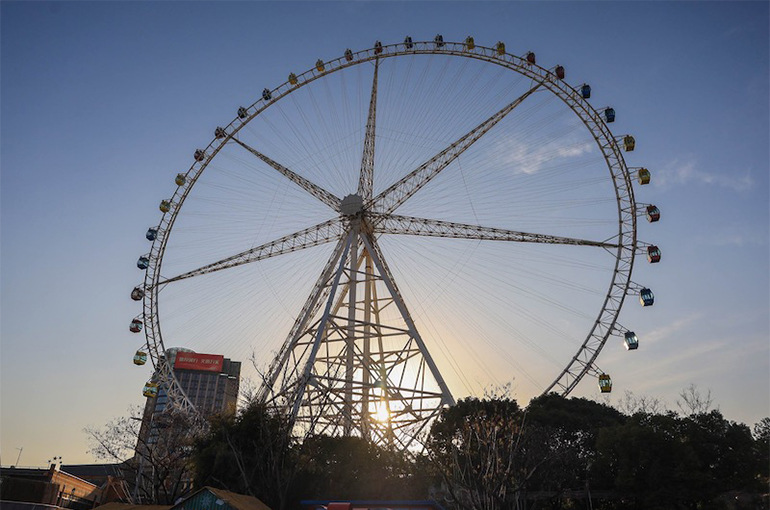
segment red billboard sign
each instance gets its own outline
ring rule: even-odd
[[[174,368],[177,369],[182,369],[217,372],[221,372],[222,369],[224,356],[219,355],[191,353],[185,352],[177,352]]]

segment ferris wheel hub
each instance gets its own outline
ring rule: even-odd
[[[350,194],[343,198],[340,204],[340,213],[344,216],[354,216],[359,213],[363,211],[364,207],[364,203],[363,199],[360,195],[356,194]]]

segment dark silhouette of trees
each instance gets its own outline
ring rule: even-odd
[[[277,510],[298,508],[301,499],[426,499],[436,496],[447,508],[480,510],[569,508],[616,509],[746,509],[767,508],[768,468],[770,453],[770,417],[762,420],[751,430],[746,425],[726,420],[719,410],[711,408],[712,398],[690,387],[682,412],[666,411],[656,398],[637,402],[630,395],[625,413],[605,404],[581,398],[568,399],[554,394],[534,398],[525,409],[507,395],[465,399],[442,411],[425,439],[427,454],[397,452],[359,438],[292,437],[288,419],[258,404],[250,405],[235,416],[218,418],[192,449],[196,483],[256,496]]]
[[[254,496],[275,510],[281,510],[287,507],[290,487],[297,469],[294,441],[288,420],[278,412],[258,403],[251,403],[235,415],[230,414],[214,417],[208,432],[195,442],[192,460],[195,474],[194,481],[196,488],[208,485],[234,492]]]

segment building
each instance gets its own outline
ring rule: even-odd
[[[165,351],[165,356],[161,359],[161,363],[169,363],[180,386],[196,409],[205,417],[221,413],[234,413],[236,409],[239,387],[241,362],[228,359],[222,355],[197,353],[189,349],[181,348],[170,348]],[[137,444],[136,454],[143,454],[140,450],[154,444],[158,435],[156,416],[165,411],[168,404],[167,389],[161,384],[155,397],[147,397]]]
[[[174,374],[182,389],[196,409],[204,415],[209,415],[227,412],[235,412],[239,387],[241,362],[231,360],[221,355],[196,353],[188,349],[178,348],[167,349],[165,355],[165,362],[172,364]],[[166,389],[161,386],[156,397],[149,397],[145,409],[145,417],[149,411],[156,414],[165,410],[168,400]]]
[[[0,468],[0,489],[2,493],[0,505],[3,509],[20,508],[29,508],[33,506],[46,505],[50,507],[66,508],[74,510],[90,510],[99,504],[122,498],[123,489],[112,475],[106,475],[102,483],[93,483],[63,469],[63,467],[53,463],[47,468],[20,468],[14,467]]]

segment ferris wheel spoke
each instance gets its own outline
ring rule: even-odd
[[[173,282],[234,267],[261,260],[327,243],[339,239],[345,232],[345,227],[340,219],[336,218],[302,230],[218,261],[167,279],[160,280],[157,285],[161,286]]]
[[[339,211],[340,199],[333,194],[296,173],[241,141],[236,138],[232,138],[233,141],[263,161],[316,198],[327,205],[335,211]]]
[[[362,160],[358,190],[358,194],[366,201],[371,200],[372,196],[374,167],[376,120],[377,87],[378,83],[378,77],[379,59],[375,59],[375,64],[373,81],[366,130]]]
[[[385,213],[391,213],[399,207],[469,148],[508,114],[539,88],[543,84],[539,82],[533,87],[518,98],[494,114],[440,152],[372,199],[368,204],[368,208],[375,211]]]
[[[605,248],[617,248],[618,244],[614,243],[548,235],[535,233],[531,233],[437,220],[395,215],[376,215],[373,219],[375,233],[408,235],[465,239],[504,241],[531,243],[591,246]]]

